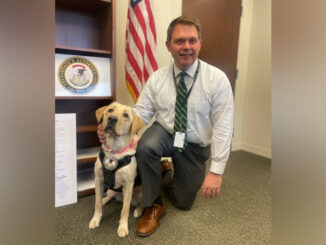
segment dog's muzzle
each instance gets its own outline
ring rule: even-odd
[[[115,132],[114,128],[115,128],[116,123],[118,122],[118,118],[114,116],[110,116],[108,119],[108,123],[105,129],[105,132],[111,131]]]

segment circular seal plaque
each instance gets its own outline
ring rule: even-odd
[[[99,75],[96,66],[92,62],[87,59],[82,57],[74,56],[75,57],[70,57],[64,60],[61,64],[58,71],[58,76],[60,84],[68,91],[74,94],[86,94],[90,92],[90,91],[94,89],[98,82]]]

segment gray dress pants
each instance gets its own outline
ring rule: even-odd
[[[205,163],[208,160],[210,153],[209,147],[201,147],[196,144],[188,143],[188,146],[180,153],[177,148],[173,147],[173,136],[164,129],[158,122],[154,122],[152,126],[148,128],[142,136],[137,147],[136,156],[138,167],[138,171],[141,177],[142,184],[143,204],[146,207],[151,206],[155,200],[161,193],[161,167],[160,163],[161,157],[171,157],[172,159],[174,171],[174,180],[172,185],[166,188],[167,193],[173,205],[178,208],[187,210],[191,208],[195,200],[197,193],[201,186],[205,176],[205,172],[206,168]]]

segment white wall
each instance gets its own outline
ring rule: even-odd
[[[116,3],[116,55],[116,85],[117,101],[124,104],[130,105],[134,104],[132,99],[126,87],[125,73],[124,69],[125,61],[125,38],[127,17],[128,5],[129,0],[117,0]],[[153,11],[155,20],[157,37],[157,61],[159,67],[165,66],[171,62],[171,55],[167,50],[165,45],[166,35],[167,28],[170,22],[175,18],[181,15],[182,0],[153,0]]]
[[[236,82],[235,99],[235,121],[234,125],[235,129],[233,143],[233,150],[241,149],[267,157],[271,157],[271,76],[270,78],[271,70],[271,0],[245,0],[243,3],[243,16],[241,20],[238,61],[239,76]]]
[[[242,3],[243,8],[240,26],[239,42],[237,67],[239,71],[235,89],[235,104],[234,127],[234,135],[232,145],[232,150],[238,150],[242,149],[243,127],[245,103],[244,104],[246,92],[247,78],[248,62],[250,42],[252,21],[252,16],[253,0],[247,0]]]

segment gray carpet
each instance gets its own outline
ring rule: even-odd
[[[217,199],[207,200],[198,195],[193,207],[190,211],[183,211],[175,208],[166,200],[166,215],[160,220],[160,224],[155,233],[148,237],[142,239],[136,235],[137,220],[132,217],[132,208],[129,218],[129,236],[120,239],[117,234],[118,223],[122,204],[113,200],[104,207],[100,227],[94,230],[89,230],[88,225],[94,210],[94,195],[80,198],[76,204],[55,209],[55,244],[182,244],[260,244],[271,244],[271,160],[242,151],[236,151],[231,153],[224,175],[221,194]]]

